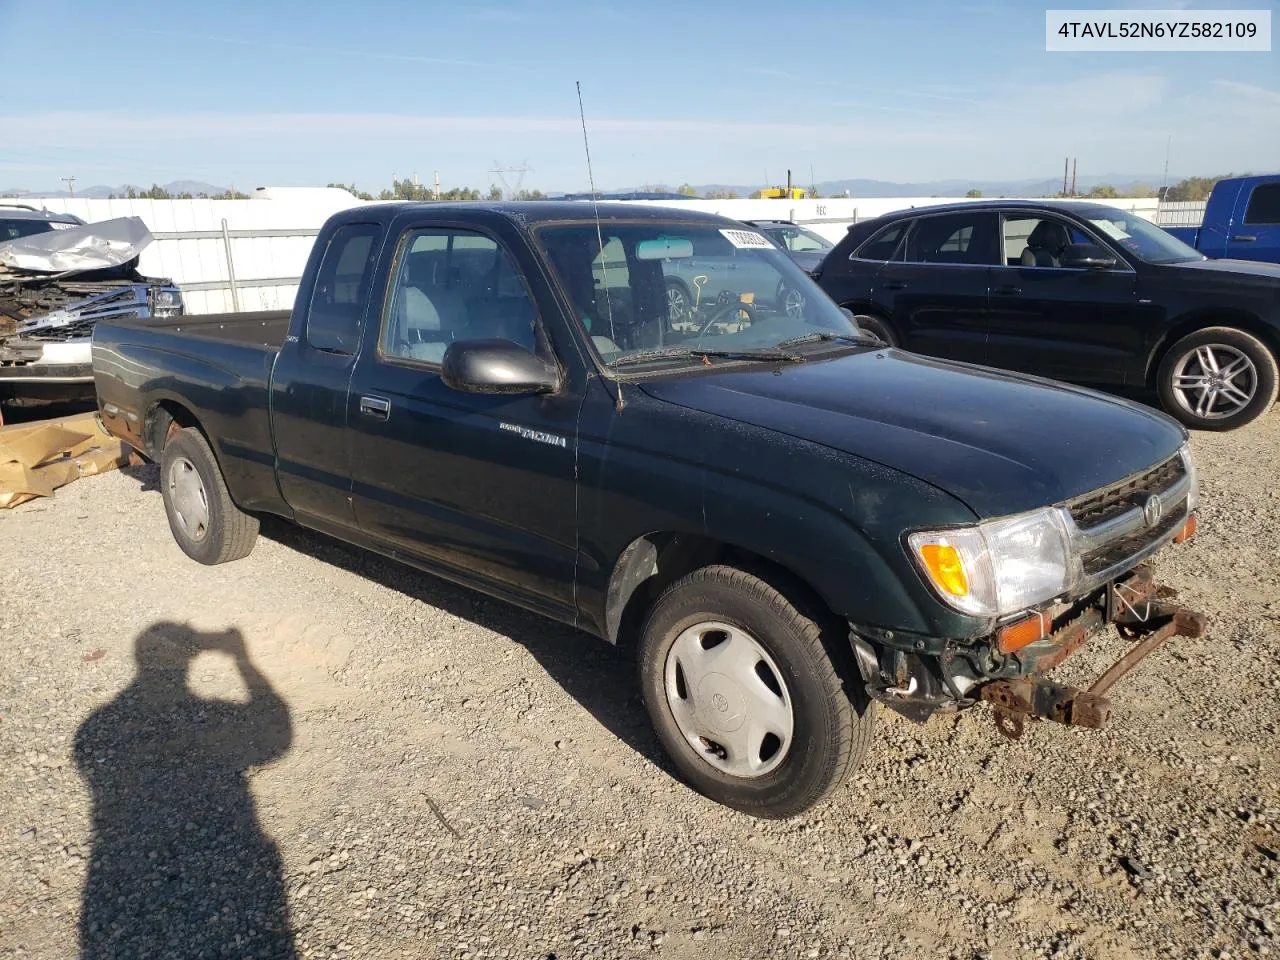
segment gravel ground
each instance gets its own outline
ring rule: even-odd
[[[3,599],[0,616],[0,957],[119,957],[882,957],[1234,957],[1280,955],[1280,792],[1276,741],[1280,710],[1280,410],[1243,432],[1195,437],[1205,487],[1201,534],[1163,560],[1162,575],[1211,620],[1205,638],[1175,641],[1115,688],[1116,718],[1105,734],[1036,724],[1016,744],[999,739],[985,707],[919,727],[883,711],[868,762],[833,801],[792,822],[759,822],[705,801],[674,780],[647,729],[628,660],[586,636],[281,523],[269,524],[249,559],[210,569],[187,560],[170,539],[151,466],[86,480],[0,516]],[[1111,637],[1086,649],[1058,672],[1079,682],[1117,655],[1123,642]]]

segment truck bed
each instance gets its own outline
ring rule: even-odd
[[[290,311],[265,311],[98,323],[94,329],[92,353],[99,408],[108,429],[148,455],[157,455],[159,437],[143,434],[144,425],[155,422],[153,406],[177,397],[198,409],[229,486],[243,496],[242,508],[271,509],[279,505],[269,411],[272,368],[288,330]]]
[[[290,321],[290,310],[266,311],[194,315],[120,323],[120,327],[134,327],[182,334],[191,337],[265,347],[276,350],[282,345]]]

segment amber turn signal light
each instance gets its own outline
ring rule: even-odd
[[[965,597],[969,591],[968,581],[961,558],[955,547],[949,545],[925,544],[919,548],[919,553],[934,583],[945,592],[956,597]]]
[[[1195,534],[1198,525],[1197,520],[1197,515],[1193,513],[1188,516],[1184,525],[1174,539],[1173,543],[1181,543],[1189,539]]]
[[[1052,620],[1047,612],[1037,612],[998,629],[996,636],[998,649],[1003,653],[1012,653],[1047,636],[1051,632]]]

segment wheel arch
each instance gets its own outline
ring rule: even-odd
[[[144,453],[152,460],[158,461],[164,446],[171,434],[177,430],[187,428],[196,428],[213,447],[207,432],[199,419],[189,407],[177,399],[166,397],[162,397],[153,401],[149,407],[145,418],[142,437],[145,445]]]
[[[696,569],[718,563],[733,566],[758,576],[787,595],[789,600],[816,618],[834,618],[833,607],[802,575],[779,562],[712,536],[673,531],[655,531],[637,537],[623,549],[613,567],[607,587],[604,618],[605,640],[628,649],[635,644],[646,612],[668,585]]]
[[[1200,330],[1215,327],[1236,329],[1255,337],[1265,345],[1280,365],[1280,330],[1253,314],[1243,311],[1213,309],[1194,312],[1179,318],[1166,332],[1149,356],[1145,373],[1145,385],[1153,388],[1157,386],[1157,376],[1161,365],[1173,346],[1185,337]]]

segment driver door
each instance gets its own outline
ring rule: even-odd
[[[1105,270],[1074,267],[1023,265],[1021,257],[1028,237],[1046,221],[1061,229],[1072,243],[1099,243],[1078,225],[1059,216],[1031,211],[1005,211],[1002,215],[1002,264],[992,270],[991,303],[988,324],[987,361],[990,365],[1083,384],[1121,385],[1146,351],[1147,328],[1159,315],[1159,308],[1139,301],[1136,272],[1120,257],[1115,267]]]
[[[372,538],[464,582],[492,586],[549,615],[572,619],[576,549],[575,484],[576,417],[582,397],[570,387],[544,395],[485,395],[456,392],[440,379],[440,362],[449,341],[502,338],[554,359],[540,319],[545,309],[555,309],[544,286],[536,300],[519,258],[529,254],[495,233],[418,221],[401,230],[382,315],[371,317],[364,348],[352,376],[349,413],[355,517],[362,531]],[[422,256],[434,262],[431,269],[413,269]]]

